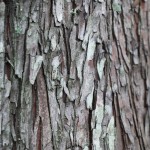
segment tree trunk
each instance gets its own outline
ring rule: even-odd
[[[6,0],[3,2],[0,0],[0,149],[5,150],[150,150],[150,47],[150,0]]]

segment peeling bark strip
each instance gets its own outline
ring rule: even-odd
[[[6,0],[3,2],[0,0],[0,149],[5,150],[106,150],[150,150],[150,61],[150,0],[136,0],[68,0]]]

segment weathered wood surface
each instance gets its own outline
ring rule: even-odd
[[[5,150],[109,150],[150,150],[150,0],[44,0],[5,0],[5,4],[2,0],[0,2],[0,149]]]

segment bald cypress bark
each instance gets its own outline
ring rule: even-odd
[[[48,0],[1,0],[0,3],[0,149],[5,150],[109,150],[150,150],[150,62],[150,0],[140,0]]]

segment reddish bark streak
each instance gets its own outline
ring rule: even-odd
[[[11,80],[11,67],[9,63],[7,61],[6,66],[6,72],[8,80]]]
[[[36,113],[38,112],[36,112],[37,110],[36,106],[37,108],[36,103],[37,99],[36,98],[36,91],[34,86],[32,86],[32,110],[33,124],[33,128],[34,126],[35,121],[36,117]]]
[[[93,60],[89,60],[88,63],[89,67],[91,68],[95,67],[94,66]]]
[[[42,121],[40,117],[40,119],[37,133],[37,150],[42,150]]]

